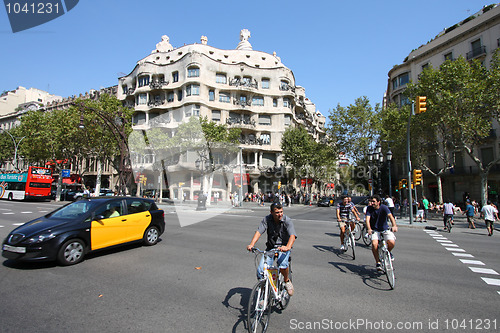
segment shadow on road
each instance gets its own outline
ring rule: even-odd
[[[233,327],[232,332],[237,332],[237,329],[240,324],[243,324],[245,332],[247,329],[247,308],[250,296],[252,289],[244,287],[237,287],[228,291],[226,296],[222,303],[225,307],[229,309],[233,309],[238,311],[238,319]],[[239,304],[232,305],[237,302]],[[237,301],[239,297],[239,302]]]
[[[364,284],[373,289],[380,290],[385,290],[390,291],[391,289],[384,275],[380,273],[376,270],[374,266],[366,265],[358,265],[342,262],[328,262],[336,268],[341,272],[347,274],[351,276],[357,276],[361,278]]]

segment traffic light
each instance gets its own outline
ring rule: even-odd
[[[397,189],[401,190],[403,187],[402,180],[399,180],[399,185],[398,183]]]
[[[397,184],[395,187],[395,192],[398,192],[400,188]]]
[[[415,113],[418,114],[425,112],[426,112],[426,101],[427,97],[425,96],[417,96],[416,111]]]
[[[413,183],[415,183],[415,185],[419,185],[421,184],[422,176],[422,170],[418,169],[414,169],[413,172]]]
[[[407,188],[407,183],[408,183],[407,179],[403,179],[401,180],[402,184],[402,188],[405,188],[403,189]]]
[[[282,188],[281,187],[281,181],[279,181],[278,184],[278,189]]]

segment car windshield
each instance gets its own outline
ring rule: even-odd
[[[72,219],[76,218],[81,217],[86,214],[91,210],[99,204],[89,200],[81,200],[83,201],[78,201],[65,206],[51,213],[48,217],[52,218],[63,219]]]

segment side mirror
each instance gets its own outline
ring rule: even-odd
[[[94,218],[94,220],[98,221],[106,218],[102,215],[96,215]]]

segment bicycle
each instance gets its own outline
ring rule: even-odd
[[[257,259],[259,254],[264,255],[264,262],[263,277],[257,283],[252,290],[248,304],[247,317],[248,329],[249,333],[264,332],[267,330],[271,313],[271,309],[273,305],[277,305],[282,310],[286,309],[290,300],[290,296],[285,288],[285,283],[284,278],[277,266],[277,259],[278,249],[274,249],[267,251],[262,251],[257,248],[253,248],[251,253],[256,253],[255,262],[257,269]],[[289,259],[289,280],[292,281],[291,256]],[[273,257],[273,264],[269,266],[265,257],[269,258]]]
[[[355,240],[358,241],[361,239],[362,235],[362,224],[358,221],[355,222],[355,227],[353,232],[355,236]]]
[[[395,277],[393,264],[393,260],[391,259],[391,255],[387,247],[387,244],[385,238],[381,232],[381,240],[379,240],[378,252],[380,261],[381,263],[382,269],[386,276],[391,289],[395,289]]]
[[[367,230],[366,223],[363,226],[361,233],[363,240],[364,244],[368,246],[372,245],[371,244],[371,239],[370,235],[369,235]]]
[[[346,223],[343,242],[344,247],[344,251],[347,252],[350,246],[352,250],[353,261],[354,259],[355,261],[355,236],[353,232],[350,227],[350,223],[353,221],[344,219],[342,221]]]
[[[452,215],[447,214],[446,216],[445,214],[445,223],[446,227],[444,228],[449,232],[447,233],[451,233],[452,225]]]

